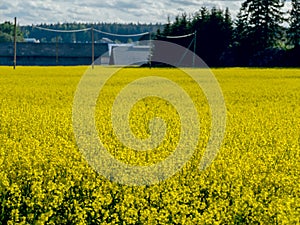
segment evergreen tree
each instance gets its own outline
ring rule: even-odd
[[[292,0],[292,9],[290,13],[290,17],[289,21],[290,23],[290,27],[288,33],[290,43],[297,49],[299,49],[300,47],[300,0]]]
[[[14,39],[14,24],[10,22],[5,22],[1,24],[0,25],[0,42],[12,42]],[[17,27],[17,41],[23,41],[23,35],[18,26]]]
[[[220,66],[220,58],[225,50],[226,51],[230,44],[232,40],[232,26],[231,17],[228,9],[227,8],[224,15],[223,11],[216,8],[212,8],[210,12],[205,9],[201,9],[200,13],[194,18],[194,28],[197,32],[197,54],[210,66]]]
[[[271,48],[275,46],[282,36],[281,24],[284,20],[282,9],[284,5],[284,0],[246,0],[242,5],[240,11],[238,20],[239,28],[240,29],[242,24],[244,26],[241,32],[247,35],[247,41],[253,53],[263,50],[267,48]]]
[[[231,15],[228,8],[226,8],[224,18],[223,26],[223,30],[225,37],[224,35],[225,40],[224,43],[224,47],[231,47],[233,35],[233,23],[231,17]]]
[[[192,18],[188,18],[186,14],[181,15],[176,17],[174,22],[172,24],[168,19],[168,23],[164,26],[164,30],[157,35],[158,39],[167,41],[175,43],[194,51],[194,47],[193,43],[195,36],[193,35],[188,36],[179,38],[169,38],[163,36],[182,36],[194,33],[196,30],[197,35],[196,46],[196,54],[202,58],[208,65],[213,66],[220,66],[220,58],[230,45],[232,41],[232,32],[233,32],[231,16],[230,17],[229,9],[226,9],[225,13],[221,10],[216,8],[212,8],[209,12],[206,7],[202,7]],[[159,34],[162,33],[162,36]]]
[[[248,21],[244,19],[244,17],[240,11],[237,16],[237,18],[235,22],[235,28],[233,32],[233,44],[234,60],[237,65],[242,66],[246,66],[248,65],[249,57],[251,51],[252,46],[249,42],[248,31],[248,25],[249,27]]]

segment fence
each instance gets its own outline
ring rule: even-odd
[[[88,43],[22,43],[17,43],[17,49],[16,53],[18,65],[38,65],[42,66],[57,65],[88,65],[92,64],[92,45]],[[12,66],[14,63],[14,43],[0,43],[0,65],[7,65]],[[94,43],[94,56],[97,60],[97,58],[102,57],[99,62],[107,62],[108,53],[108,44],[104,43]]]

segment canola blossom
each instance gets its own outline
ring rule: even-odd
[[[113,177],[108,179],[100,174],[88,163],[77,145],[72,118],[74,98],[79,83],[87,67],[17,67],[16,71],[8,67],[0,67],[0,224],[251,224],[299,224],[300,192],[299,184],[300,173],[300,69],[255,69],[237,68],[212,70],[222,90],[226,107],[226,133],[218,153],[210,165],[204,170],[199,170],[199,166],[209,142],[212,126],[212,113],[203,90],[179,69],[124,68],[109,80],[101,91],[95,105],[95,124],[99,139],[112,156],[117,160],[130,165],[141,166],[150,166],[163,161],[171,155],[180,141],[181,124],[180,114],[172,104],[158,96],[143,98],[133,104],[128,115],[129,126],[133,135],[143,140],[148,140],[158,124],[164,127],[164,138],[158,137],[158,144],[153,145],[150,140],[140,151],[119,141],[124,138],[116,134],[112,114],[113,110],[121,110],[113,107],[117,96],[132,81],[148,76],[159,76],[167,78],[181,87],[190,98],[198,114],[199,122],[199,133],[194,151],[186,164],[175,174],[152,185],[131,186],[115,183]],[[160,118],[164,123],[151,124],[154,118]],[[110,73],[113,68],[99,67],[105,73]]]
[[[90,165],[99,173],[114,182],[129,185],[149,185],[166,180],[180,170],[192,156],[197,146],[200,133],[199,115],[194,103],[201,101],[201,95],[190,97],[188,85],[181,85],[186,80],[196,88],[203,90],[211,111],[212,118],[208,144],[204,153],[199,168],[204,169],[209,166],[217,154],[224,137],[226,122],[226,110],[223,96],[217,81],[214,76],[208,68],[199,70],[191,69],[181,69],[173,70],[176,74],[176,79],[181,79],[177,85],[174,74],[170,76],[169,70],[133,70],[130,76],[124,72],[124,68],[105,70],[101,67],[87,69],[86,73],[82,78],[75,94],[73,106],[73,127],[78,147]],[[112,146],[103,146],[108,142],[106,136],[116,136],[115,140],[128,149],[139,151],[147,151],[145,157],[149,158],[149,150],[160,149],[169,149],[173,152],[167,157],[154,164],[147,166],[130,165],[114,158],[107,150]],[[149,117],[141,115],[138,116],[147,120],[141,124],[148,124],[147,138],[139,138],[137,133],[131,132],[130,121],[136,121],[136,117],[132,119],[132,111],[143,112],[146,116],[152,108],[156,108]],[[166,109],[166,104],[173,106],[178,116],[168,115],[168,121],[174,119],[181,129],[175,134],[171,126],[168,133],[166,128],[167,120],[161,116],[157,109]],[[100,130],[111,133],[103,133],[103,141],[99,140],[95,119],[96,108],[112,109],[100,116],[106,120],[103,124],[112,124],[112,128],[107,127]],[[125,86],[114,95],[106,96],[98,93],[108,85],[110,94],[114,93],[111,83],[119,83],[121,79],[124,83],[120,87]],[[151,106],[145,111],[145,107],[141,106],[136,110],[132,110],[137,102],[143,102]],[[124,82],[124,76],[135,79],[128,83]],[[106,101],[96,107],[98,98]],[[165,101],[165,104],[156,104],[160,101]],[[173,141],[175,136],[179,141]],[[162,143],[168,143],[162,148]],[[113,104],[107,102],[108,98]],[[166,115],[170,112],[165,110]],[[153,98],[157,99],[149,102]]]

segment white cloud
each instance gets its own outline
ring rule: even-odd
[[[53,23],[60,22],[72,22],[76,21],[83,22],[136,22],[155,23],[157,22],[166,23],[168,15],[171,20],[177,15],[183,12],[190,14],[194,13],[202,7],[205,6],[210,7],[215,6],[224,9],[228,7],[232,15],[235,16],[243,0],[214,0],[210,1],[206,0],[159,0],[155,1],[151,0],[138,1],[128,0],[103,0],[99,1],[93,0],[67,0],[63,1],[53,0],[15,0],[14,2],[7,0],[3,0],[0,4],[0,22],[8,21],[12,21],[15,16],[18,17],[19,24],[23,25],[28,24]]]

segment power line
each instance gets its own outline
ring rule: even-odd
[[[52,32],[61,33],[71,33],[82,32],[91,30],[91,28],[80,29],[76,30],[60,30],[45,28],[37,26],[35,26],[33,27],[41,30],[43,30]]]
[[[170,36],[156,35],[164,38],[172,39],[176,39],[188,37],[195,35],[195,32],[185,35],[177,36]]]
[[[192,41],[190,43],[188,47],[187,49],[186,47],[185,53],[184,53],[179,61],[177,66],[179,67],[182,62],[187,54],[193,43],[194,43],[195,46],[196,41],[196,37],[194,37]],[[195,50],[194,48],[193,60],[193,68],[194,66],[195,62],[194,60],[195,60],[194,56],[195,58]]]
[[[121,34],[117,34],[106,32],[99,30],[95,29],[93,30],[99,33],[103,33],[102,34],[114,36],[125,37],[134,37],[146,35],[151,33],[150,32],[146,32],[137,34],[131,34],[125,35]]]
[[[116,34],[108,32],[105,32],[94,28],[93,26],[89,28],[73,30],[60,30],[48,28],[46,28],[38,26],[33,26],[33,28],[46,31],[58,33],[73,33],[80,32],[91,31],[91,35],[92,41],[91,39],[92,47],[92,68],[94,68],[94,54],[95,56],[94,50],[95,52],[94,44],[95,40],[94,39],[94,32],[97,32],[105,35],[121,37],[137,37],[147,35],[149,35],[150,45],[151,43],[151,34],[150,32],[146,32],[137,34]],[[58,44],[58,39],[56,36],[56,60],[58,63],[58,49],[57,42]]]
[[[179,39],[194,36],[189,45],[186,49],[184,53],[180,59],[177,65],[178,67],[182,63],[193,43],[194,43],[193,55],[192,62],[192,66],[195,67],[195,62],[196,52],[197,42],[196,44],[197,38],[197,31],[194,32],[189,34],[178,36],[170,36],[156,35],[163,38],[172,39]]]
[[[89,28],[74,30],[60,30],[47,28],[36,26],[33,27],[42,30],[53,32],[62,33],[69,33],[82,32],[91,30],[93,28]],[[150,34],[150,32],[146,32],[137,34],[116,34],[108,32],[105,32],[94,28],[93,30],[96,32],[101,33],[107,35],[113,36],[126,37],[135,37],[142,36]]]

